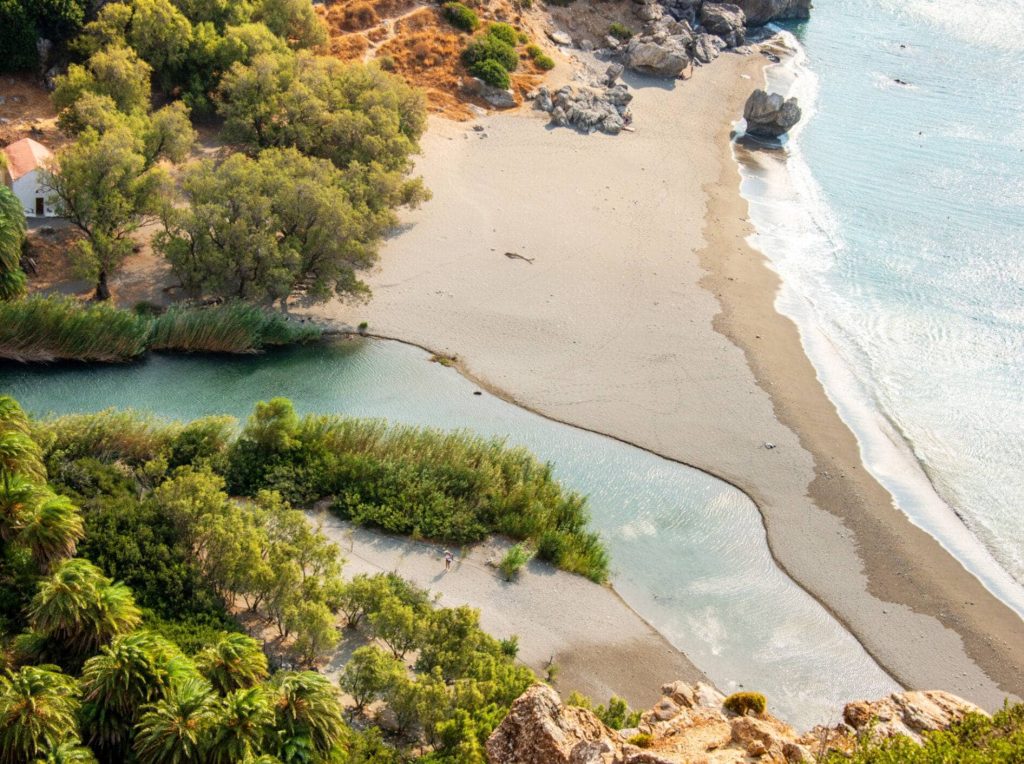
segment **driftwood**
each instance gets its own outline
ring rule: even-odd
[[[530,264],[534,263],[534,258],[529,258],[514,252],[504,252],[505,256],[510,259],[517,259],[522,260]]]

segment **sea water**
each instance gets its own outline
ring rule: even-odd
[[[743,493],[716,478],[611,439],[554,422],[486,394],[454,371],[431,362],[425,352],[393,342],[359,340],[335,345],[300,348],[250,358],[159,356],[128,366],[32,368],[0,366],[0,392],[12,394],[33,414],[97,411],[112,406],[145,410],[183,420],[220,412],[244,418],[257,400],[287,395],[301,412],[340,413],[502,436],[553,463],[557,479],[588,496],[594,526],[610,550],[613,583],[620,596],[727,692],[743,688],[766,692],[772,711],[800,727],[837,720],[843,703],[853,699],[879,697],[897,687],[843,627],[773,563],[758,510]]]
[[[1024,0],[832,0],[817,3],[809,22],[785,27],[795,54],[766,73],[770,89],[799,96],[805,122],[792,133],[783,153],[736,149],[757,233],[753,239],[783,279],[776,307],[796,320],[806,348],[832,400],[858,437],[865,462],[913,521],[931,533],[1002,599],[1024,615],[1024,392],[1024,77]]]

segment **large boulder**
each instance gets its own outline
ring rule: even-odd
[[[696,61],[702,64],[709,64],[719,56],[720,52],[725,46],[725,42],[717,36],[702,32],[696,36],[692,46],[693,56]]]
[[[627,46],[622,60],[629,69],[644,74],[660,77],[679,77],[690,63],[690,56],[682,37],[667,37],[660,43],[651,38],[634,37]]]
[[[873,702],[859,701],[847,704],[843,712],[844,721],[858,732],[870,730],[872,735],[882,738],[903,735],[920,742],[921,733],[945,729],[972,713],[985,714],[979,707],[952,694],[941,691],[909,691],[900,693],[894,693],[888,697]]]
[[[735,0],[736,4],[741,7],[745,14],[747,26],[761,26],[773,20],[784,20],[789,19],[804,20],[809,18],[812,5],[811,0]]]
[[[477,77],[471,77],[463,83],[462,91],[469,95],[478,97],[494,108],[499,109],[513,108],[517,105],[514,94],[510,90],[506,90],[490,85]]]
[[[708,33],[721,37],[729,48],[733,48],[743,45],[745,40],[746,17],[741,7],[731,3],[712,3],[706,2],[701,6],[700,15],[700,23]]]
[[[747,123],[746,133],[759,137],[774,138],[780,137],[797,124],[801,117],[801,112],[796,98],[785,99],[781,94],[768,94],[765,90],[758,89],[751,94],[744,107],[744,117]]]

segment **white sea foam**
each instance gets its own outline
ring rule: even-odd
[[[805,118],[790,134],[785,160],[774,154],[760,154],[741,164],[742,186],[756,230],[750,242],[764,253],[782,280],[775,307],[797,323],[804,346],[828,395],[857,437],[865,466],[893,496],[895,504],[917,525],[931,534],[994,594],[1024,617],[1024,587],[994,559],[990,547],[999,534],[999,517],[968,515],[966,524],[949,503],[958,504],[959,483],[942,469],[932,469],[924,460],[926,454],[947,465],[956,463],[955,447],[917,421],[912,442],[897,414],[901,405],[894,391],[906,388],[911,381],[897,378],[870,344],[873,337],[906,335],[907,343],[959,354],[946,361],[952,369],[969,361],[960,357],[961,346],[943,334],[955,331],[960,338],[970,336],[970,330],[947,323],[898,319],[900,325],[889,325],[893,319],[881,313],[861,320],[884,322],[866,334],[854,333],[835,316],[827,276],[845,247],[841,227],[802,153],[800,135],[816,112],[820,85],[803,48],[788,32],[783,33],[795,54],[765,72],[769,90],[798,96]],[[1000,548],[1002,562],[1012,570],[1024,567],[1020,553]],[[955,189],[963,180],[952,175],[945,182]],[[985,379],[985,370],[980,367],[972,378]],[[992,443],[989,453],[998,454],[1001,444]],[[936,182],[942,182],[941,168],[936,174]],[[981,272],[979,278],[999,277]],[[907,332],[924,332],[918,338]]]

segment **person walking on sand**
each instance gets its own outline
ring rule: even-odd
[[[449,550],[444,550],[445,572],[449,571],[453,560],[453,553]]]

